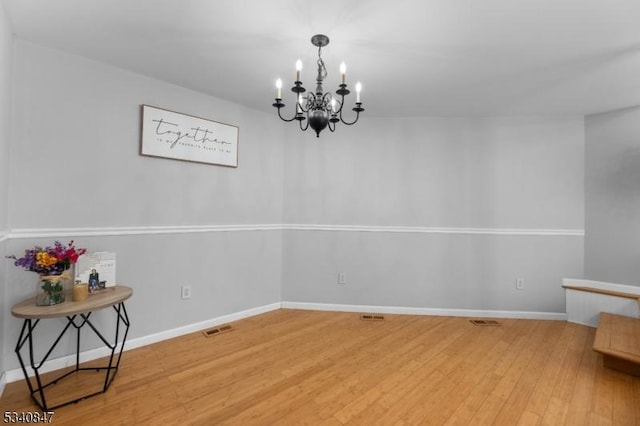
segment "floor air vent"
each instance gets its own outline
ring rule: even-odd
[[[232,331],[233,329],[231,325],[224,325],[219,327],[210,329],[203,331],[203,333],[206,337],[210,337],[215,336],[221,334],[225,332]]]
[[[384,319],[384,315],[376,314],[362,314],[360,317],[361,320],[370,321],[383,321]]]
[[[498,326],[502,325],[497,321],[493,320],[470,320],[470,321],[473,325],[480,326]]]

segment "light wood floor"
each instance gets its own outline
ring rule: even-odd
[[[107,393],[55,411],[53,424],[124,424],[265,425],[278,424],[343,425],[492,424],[501,425],[568,424],[629,425],[640,424],[640,379],[604,368],[601,357],[591,350],[595,329],[560,321],[500,320],[501,326],[477,327],[464,318],[393,315],[386,315],[383,322],[361,321],[358,314],[289,310],[279,310],[233,323],[234,330],[209,338],[197,333],[125,352],[118,375]],[[21,411],[37,409],[30,401],[24,381],[8,384],[0,401],[3,410]],[[87,386],[81,383],[70,384],[74,388]]]

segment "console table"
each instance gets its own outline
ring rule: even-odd
[[[13,306],[12,315],[24,320],[15,350],[17,355],[33,400],[42,410],[47,411],[66,405],[106,392],[117,372],[122,354],[130,323],[124,303],[134,293],[130,287],[116,285],[112,288],[108,288],[99,293],[91,294],[86,300],[78,302],[71,301],[71,294],[66,294],[66,301],[60,304],[49,306],[36,306],[33,296]],[[50,386],[80,371],[105,371],[104,384],[99,392],[92,392],[57,404],[53,406],[48,405],[45,395],[45,390]],[[46,383],[42,382],[40,370],[67,331],[72,331],[71,327],[76,328],[76,357],[75,368]],[[109,360],[107,366],[91,367],[80,367],[80,344],[81,330],[85,325],[89,327],[95,334],[110,350]],[[34,354],[34,335],[38,324],[42,320],[52,318],[66,318],[66,324],[51,346],[41,360],[37,360]],[[113,342],[109,342],[90,320],[92,312],[110,307],[115,311],[115,336]],[[30,366],[34,371],[35,383],[29,376],[23,355],[25,345]],[[118,344],[121,326],[123,327],[122,342]]]

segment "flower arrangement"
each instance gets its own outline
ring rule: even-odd
[[[58,275],[69,269],[71,265],[76,263],[80,255],[86,253],[86,248],[75,248],[73,239],[65,247],[61,242],[55,241],[53,246],[48,246],[44,248],[37,246],[31,249],[26,249],[23,257],[17,258],[13,255],[6,257],[15,260],[14,265],[22,267],[26,270],[35,272],[41,275]]]

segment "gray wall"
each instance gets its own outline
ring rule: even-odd
[[[10,140],[11,96],[11,75],[13,63],[13,38],[10,25],[4,8],[4,4],[0,4],[0,260],[0,295],[4,295],[6,286],[6,271],[4,259],[6,246],[5,236],[8,229],[7,217],[8,213],[9,169]],[[3,337],[5,332],[6,322],[2,321],[0,325],[0,355],[4,352],[5,343]],[[3,318],[6,307],[4,302],[5,298],[0,297],[0,318]],[[4,357],[0,356],[0,378],[5,370],[4,365]]]
[[[11,108],[11,77],[13,61],[13,38],[9,21],[4,8],[4,4],[0,4],[0,236],[7,228],[7,215],[8,213],[7,202],[9,183],[9,168],[10,130]]]
[[[9,227],[14,231],[33,229],[34,238],[12,238],[8,243],[8,252],[18,254],[35,244],[50,244],[55,237],[40,236],[46,229],[89,228],[97,236],[76,238],[76,244],[94,251],[107,250],[116,252],[118,281],[135,289],[128,307],[132,323],[131,338],[144,336],[279,301],[281,282],[281,231],[253,230],[194,233],[157,233],[150,227],[210,226],[282,223],[283,198],[283,127],[273,116],[96,62],[17,40],[16,45],[13,125]],[[139,156],[140,104],[148,104],[236,125],[240,127],[239,168],[231,168]],[[10,266],[7,270],[9,284],[3,293],[5,333],[3,337],[5,369],[17,368],[16,357],[10,349],[15,343],[20,323],[5,308],[32,295],[35,287],[34,274]],[[109,234],[112,227],[133,227],[140,235]],[[181,284],[191,284],[193,296],[190,300],[180,300]],[[61,353],[69,352],[71,347],[62,346]],[[57,237],[65,242],[71,237]],[[52,322],[42,326],[53,327]]]
[[[585,278],[610,282],[640,286],[640,280],[640,181],[640,106],[586,117],[586,157],[585,178],[586,182],[585,213]]]
[[[282,127],[270,114],[256,112],[234,104],[75,56],[18,41],[14,84],[15,98],[12,178],[10,201],[12,228],[80,227],[91,226],[145,226],[277,223],[282,220]],[[239,168],[231,168],[139,156],[141,104],[152,105],[239,126]],[[42,184],[41,175],[25,170],[53,170],[65,173],[67,184],[56,190],[40,191],[36,197],[24,196]],[[51,211],[42,215],[42,206],[49,206]]]
[[[286,153],[285,198],[285,223],[328,223],[332,224],[466,227],[584,229],[584,121],[582,117],[551,118],[526,117],[378,119],[374,117],[365,117],[354,127],[341,127],[333,134],[322,134],[319,139],[306,133],[306,140],[289,140]]]
[[[583,276],[583,237],[565,235],[562,230],[582,230],[584,219],[584,120],[580,117],[548,118],[447,118],[379,119],[365,116],[360,124],[315,138],[277,120],[274,116],[69,54],[17,41],[13,81],[12,154],[7,228],[19,235],[7,242],[7,252],[19,254],[24,248],[53,241],[45,230],[71,228],[70,232],[57,231],[62,239],[85,227],[97,235],[75,238],[79,246],[118,252],[118,281],[135,289],[129,305],[133,339],[281,300],[290,301],[420,307],[564,312],[564,296],[559,286],[562,278]],[[140,105],[144,103],[240,126],[239,168],[233,169],[139,156]],[[18,367],[12,350],[20,324],[5,308],[33,294],[34,276],[9,266],[3,296],[3,362],[6,370]],[[253,230],[195,233],[156,233],[152,227],[282,224],[339,225],[347,228],[324,230]],[[64,178],[34,195],[44,175],[33,170],[48,171]],[[185,302],[179,298],[181,284],[193,285],[193,298]],[[501,234],[490,230],[528,229],[535,235]],[[109,231],[114,227],[134,227],[137,235]],[[489,231],[483,234],[449,232],[460,228]],[[347,285],[336,285],[337,272],[347,273]],[[515,277],[525,278],[525,290],[515,291]],[[59,354],[71,352],[71,342],[65,342]],[[405,228],[403,233],[387,232],[390,226]],[[24,229],[32,230],[29,238],[18,237]],[[369,226],[368,232],[357,232],[359,226]]]
[[[284,235],[283,301],[441,308],[457,308],[564,312],[564,296],[560,286],[563,277],[581,277],[583,268],[583,236],[552,235],[450,234],[450,229],[529,229],[541,234],[548,230],[582,230],[584,221],[584,122],[582,117],[534,118],[445,118],[387,119],[363,118],[360,127],[341,128],[333,135],[322,135],[320,140],[289,141],[285,153],[285,223],[328,225],[348,225],[342,230],[289,230]],[[525,291],[515,291],[516,276],[525,278]],[[337,275],[346,271],[347,285],[337,285]],[[402,233],[387,232],[387,227],[410,227]],[[433,227],[444,228],[444,233],[423,232]],[[372,232],[356,232],[364,224]]]

